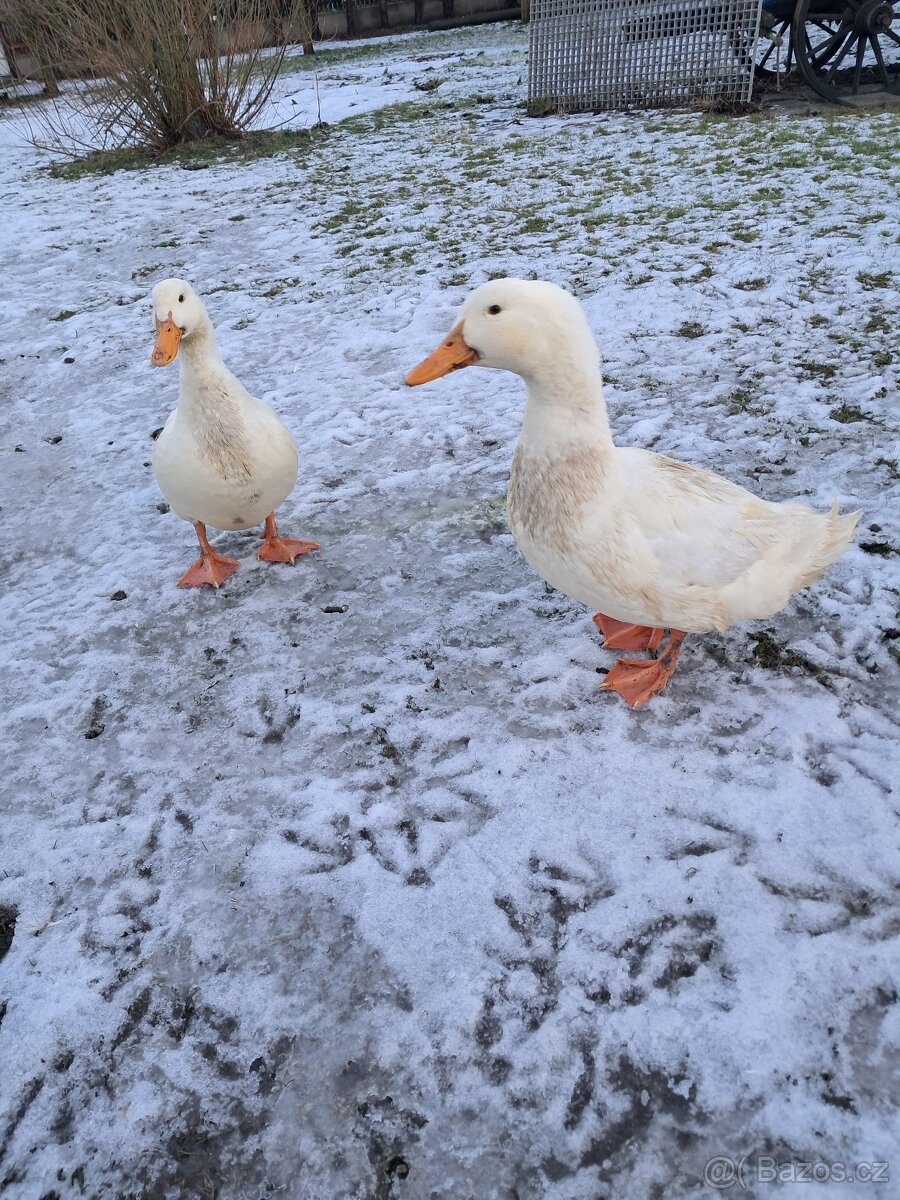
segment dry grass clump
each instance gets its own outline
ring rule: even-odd
[[[211,137],[237,138],[250,127],[271,94],[290,36],[308,42],[308,23],[306,6],[293,0],[131,0],[127,5],[118,0],[0,0],[0,18],[40,64],[45,79],[60,74],[76,75],[86,82],[29,111],[29,121],[34,143],[76,157],[87,152],[137,146],[156,151]]]

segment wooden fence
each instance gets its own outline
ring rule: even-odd
[[[518,0],[306,0],[309,23],[315,41],[359,37],[393,29],[441,26],[518,18],[522,12]],[[291,29],[290,35],[300,41],[300,30]]]
[[[421,27],[442,27],[516,18],[520,12],[519,6],[512,7],[509,0],[307,0],[307,10],[314,41],[318,42],[369,35],[388,30]],[[47,79],[37,59],[0,24],[0,85],[3,81],[4,60],[13,79]],[[276,30],[245,29],[230,30],[230,41],[250,45],[276,41]],[[53,71],[59,78],[81,74],[78,63],[53,62]],[[303,41],[304,29],[292,24],[278,33],[299,44]]]

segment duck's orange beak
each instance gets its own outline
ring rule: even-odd
[[[160,367],[170,364],[176,357],[183,332],[174,322],[170,311],[166,322],[161,322],[156,318],[156,327],[157,335],[150,362],[155,367]]]
[[[461,321],[450,333],[440,346],[406,375],[405,382],[408,386],[416,386],[439,378],[451,372],[473,364],[478,360],[478,353],[464,341]]]

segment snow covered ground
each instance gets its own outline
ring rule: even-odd
[[[0,116],[3,303],[0,307],[4,806],[0,882],[0,1195],[11,1200],[94,1198],[599,1200],[706,1195],[705,1163],[746,1157],[740,1195],[786,1195],[768,1164],[814,1162],[830,1197],[896,1198],[900,1171],[900,857],[898,853],[898,513],[896,114],[851,112],[804,118],[642,114],[533,122],[522,117],[526,42],[519,28],[489,27],[331,51],[306,68],[287,74],[272,103],[302,126],[321,115],[332,127],[309,145],[263,160],[52,179],[8,110]],[[505,526],[503,496],[523,403],[519,380],[473,369],[411,393],[402,375],[437,343],[471,286],[505,273],[552,278],[581,296],[603,350],[615,436],[711,467],[767,496],[862,508],[857,547],[772,622],[688,641],[668,691],[636,714],[596,687],[615,657],[601,651],[587,611],[541,584],[518,555]],[[282,531],[323,544],[292,567],[257,563],[254,533],[215,536],[243,566],[219,593],[173,586],[196,553],[192,529],[164,510],[149,468],[152,435],[176,400],[177,368],[151,370],[150,286],[172,273],[190,278],[207,299],[228,364],[286,417],[301,447],[301,480],[279,514]],[[891,1164],[865,1185],[836,1178],[859,1161]]]

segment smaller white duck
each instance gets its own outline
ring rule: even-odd
[[[169,278],[154,287],[152,297],[157,337],[150,361],[155,368],[169,365],[180,353],[181,367],[179,401],[156,441],[152,466],[161,491],[174,513],[195,526],[202,555],[178,581],[178,587],[219,586],[240,566],[236,560],[216,554],[207,538],[206,525],[225,530],[241,530],[264,522],[263,543],[257,557],[268,562],[289,562],[319,547],[317,543],[278,536],[273,510],[292,492],[297,479],[298,457],[293,437],[271,406],[252,396],[228,369],[219,355],[212,323],[199,296],[186,281]]]
[[[667,629],[670,638],[654,659],[620,659],[602,684],[636,708],[664,688],[672,673],[686,632],[725,631],[731,623],[767,617],[785,606],[793,592],[813,582],[848,549],[859,514],[819,514],[801,504],[767,502],[712,472],[646,450],[614,446],[604,403],[599,352],[578,301],[548,282],[500,279],[474,290],[445,341],[406,376],[406,384],[416,386],[473,364],[520,374],[528,386],[524,420],[511,471],[507,506],[511,531],[525,559],[551,586],[600,611],[593,617],[610,649],[658,651]]]

